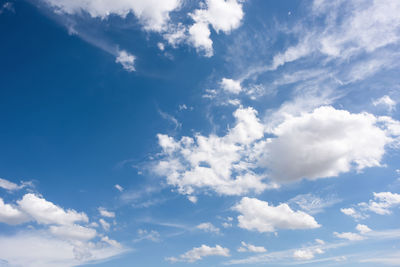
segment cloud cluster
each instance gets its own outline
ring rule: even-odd
[[[100,233],[95,229],[89,226],[89,218],[84,212],[80,212],[70,209],[66,210],[58,206],[38,195],[31,193],[27,193],[13,204],[7,204],[0,197],[0,222],[12,225],[34,222],[37,227],[32,226],[26,230],[10,236],[0,236],[0,258],[6,260],[11,264],[25,266],[73,266],[94,261],[105,259],[122,253],[127,250],[116,241],[112,240]]]
[[[207,223],[202,223],[196,226],[197,229],[202,230],[206,232],[214,233],[216,234],[220,234],[220,229],[209,222],[205,222]]]
[[[165,259],[171,262],[187,262],[191,263],[200,260],[205,257],[212,256],[219,256],[228,257],[230,256],[228,248],[221,247],[220,245],[216,245],[215,247],[211,247],[206,245],[201,245],[200,247],[196,247],[190,250],[176,258],[177,257],[172,257]]]
[[[242,246],[237,249],[238,252],[247,252],[262,253],[267,251],[264,247],[260,246],[256,246],[251,244],[249,244],[243,241],[241,243]]]
[[[267,202],[252,198],[244,197],[233,209],[242,214],[238,216],[238,226],[244,229],[262,232],[273,232],[279,229],[311,229],[321,227],[314,218],[305,212],[299,211],[293,211],[288,205],[284,203],[277,206],[272,206]]]

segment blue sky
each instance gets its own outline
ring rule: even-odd
[[[209,0],[116,0],[111,2],[103,0],[34,0],[18,1],[2,0],[0,4],[0,123],[0,266],[287,266],[397,266],[400,261],[400,164],[400,115],[397,104],[400,100],[400,2],[387,0],[313,1]]]

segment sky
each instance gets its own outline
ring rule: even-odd
[[[400,0],[296,0],[274,1],[250,0],[0,0],[0,266],[146,266],[151,267],[178,266],[399,266],[400,259],[400,61]]]

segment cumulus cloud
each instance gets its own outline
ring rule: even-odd
[[[115,62],[121,64],[123,68],[129,72],[131,72],[135,71],[134,60],[135,62],[135,56],[131,54],[124,50],[120,50],[119,52],[118,50],[118,54]]]
[[[114,187],[119,191],[121,192],[125,189],[123,187],[118,184],[117,183]]]
[[[36,221],[41,224],[51,224],[70,225],[76,222],[88,222],[88,218],[86,214],[82,212],[80,213],[74,210],[70,209],[66,211],[60,207],[32,193],[29,193],[24,195],[22,199],[17,202],[20,209],[22,211],[31,217]]]
[[[381,166],[381,160],[385,152],[385,146],[393,142],[392,133],[388,127],[389,123],[384,122],[382,117],[377,117],[368,113],[354,114],[344,110],[338,110],[330,106],[326,106],[315,109],[312,113],[306,113],[296,117],[290,115],[279,125],[270,131],[277,138],[271,138],[269,142],[265,144],[265,153],[260,165],[269,167],[272,179],[281,182],[288,182],[306,178],[312,180],[320,178],[337,176],[341,173],[347,172],[354,168],[358,171],[368,167]],[[400,124],[397,120],[394,124]]]
[[[311,229],[320,227],[320,226],[313,217],[306,213],[301,211],[293,211],[288,205],[284,203],[277,206],[272,206],[267,202],[252,198],[244,197],[233,209],[242,214],[238,216],[239,225],[238,226],[245,229],[261,232],[273,232],[279,229]]]
[[[231,195],[239,195],[254,191],[260,193],[269,186],[261,181],[265,178],[265,176],[256,174],[251,168],[256,168],[255,159],[248,156],[254,149],[254,141],[260,138],[264,135],[264,128],[257,116],[257,112],[251,108],[239,108],[233,113],[236,120],[234,127],[230,129],[226,135],[221,137],[214,135],[204,136],[197,134],[195,138],[187,137],[183,137],[178,141],[171,137],[163,134],[158,134],[158,141],[163,151],[160,159],[157,164],[153,169],[158,175],[167,176],[167,183],[177,187],[180,193],[189,195],[194,193],[196,189],[211,189],[220,194]]]
[[[344,239],[346,239],[352,241],[357,241],[365,239],[364,237],[356,233],[349,232],[337,233],[339,232],[334,232],[334,235],[339,238]]]
[[[139,20],[146,30],[155,31],[161,31],[165,29],[170,18],[169,13],[179,8],[181,4],[181,0],[165,0],[161,1],[155,0],[118,0],[110,2],[106,0],[72,0],[74,1],[66,0],[41,0],[54,7],[57,12],[61,12],[69,14],[79,14],[83,12],[89,13],[91,17],[98,17],[105,19],[112,15],[116,15],[125,18],[129,13],[133,13]]]
[[[392,213],[391,209],[395,207],[400,205],[400,194],[388,192],[383,192],[377,193],[373,192],[374,198],[367,202],[363,202],[359,203],[353,207],[347,208],[342,208],[341,211],[345,214],[354,218],[355,219],[364,219],[369,216],[366,212],[372,212],[381,215],[389,215]]]
[[[313,248],[315,249],[308,248],[310,249],[303,249],[295,250],[293,253],[293,258],[297,259],[298,260],[309,260],[314,258],[315,256],[315,254],[323,254],[324,252],[323,250],[319,248]]]
[[[241,243],[242,246],[237,249],[238,252],[247,252],[262,253],[267,251],[264,247],[260,246],[256,246],[251,244],[245,243],[243,240]]]
[[[101,219],[103,218],[99,219],[99,222],[102,227],[105,231],[109,231],[110,229],[110,225],[111,227],[110,223],[109,223],[103,219]]]
[[[213,54],[212,40],[210,38],[211,31],[210,30],[210,26],[218,33],[221,31],[227,34],[239,27],[244,14],[242,8],[241,1],[235,0],[206,0],[204,8],[198,9],[193,12],[191,16],[195,23],[189,27],[189,40],[195,48],[201,51],[204,51],[206,56],[212,56]]]
[[[221,88],[225,91],[234,94],[238,94],[243,90],[241,86],[240,81],[232,80],[234,79],[223,78],[220,83]]]
[[[20,224],[26,222],[30,221],[30,219],[28,215],[22,212],[17,208],[10,204],[5,204],[2,198],[0,198],[0,222],[12,225]]]
[[[390,112],[394,110],[397,104],[396,102],[387,95],[385,95],[380,98],[373,101],[373,105],[376,106],[384,106]]]
[[[202,230],[206,232],[209,232],[218,234],[220,233],[220,229],[209,222],[205,222],[207,223],[202,223],[196,226],[197,229]]]
[[[98,210],[101,216],[111,218],[115,218],[115,213],[107,210],[103,207],[99,207]]]
[[[179,256],[180,257],[172,257],[165,259],[171,262],[187,262],[191,263],[200,260],[205,257],[212,256],[219,256],[228,257],[230,256],[228,248],[221,247],[220,245],[216,245],[215,247],[211,247],[206,245],[201,245],[200,247],[196,247]]]
[[[357,230],[362,234],[364,234],[368,233],[372,231],[367,225],[359,224],[357,224],[356,229]]]

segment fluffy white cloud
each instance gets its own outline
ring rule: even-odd
[[[334,232],[334,235],[339,238],[344,239],[346,239],[352,241],[357,241],[365,239],[364,237],[356,233],[349,232],[337,233],[339,232]]]
[[[88,222],[88,217],[84,212],[79,213],[71,209],[66,211],[60,207],[32,193],[27,193],[29,194],[25,194],[21,200],[17,201],[20,210],[27,214],[40,224],[50,224],[71,225],[78,221],[84,222]]]
[[[388,123],[383,122],[381,118],[368,113],[354,114],[344,110],[338,110],[330,106],[326,106],[315,109],[312,113],[306,113],[296,117],[288,116],[285,121],[270,131],[277,137],[265,144],[265,154],[260,164],[269,168],[273,179],[280,182],[288,182],[306,178],[311,180],[320,178],[336,176],[341,173],[349,171],[354,167],[358,172],[367,167],[381,166],[380,162],[385,152],[385,146],[393,142],[393,137],[388,128]]]
[[[212,224],[208,222],[204,223],[202,223],[196,226],[197,229],[202,230],[206,232],[209,232],[218,234],[220,233],[220,229],[216,227]]]
[[[133,13],[139,20],[146,30],[157,31],[161,31],[165,29],[169,20],[169,13],[179,8],[181,4],[181,0],[165,0],[161,1],[157,0],[115,0],[111,2],[106,0],[43,0],[59,12],[63,12],[69,14],[78,14],[83,12],[87,12],[93,17],[99,17],[104,19],[111,15],[117,15],[125,18],[129,13]]]
[[[319,248],[314,248],[316,249],[303,249],[295,250],[293,254],[293,258],[297,259],[298,260],[309,260],[314,258],[315,256],[315,254],[323,254],[324,252],[323,250]]]
[[[389,112],[393,111],[395,108],[397,103],[387,95],[384,95],[384,96],[380,98],[373,101],[373,105],[376,106],[383,106],[387,108]]]
[[[206,56],[213,56],[212,40],[210,38],[210,31],[209,26],[210,24],[217,33],[221,31],[227,34],[239,27],[244,14],[242,8],[241,1],[235,0],[206,0],[205,4],[205,8],[195,10],[191,15],[195,23],[189,27],[189,41],[199,50],[203,50]]]
[[[242,91],[242,87],[241,86],[240,81],[232,80],[234,79],[223,78],[220,83],[221,88],[227,92],[234,94],[238,94]]]
[[[17,208],[9,204],[4,203],[3,199],[1,197],[0,200],[0,222],[12,225],[19,224],[30,221],[30,220],[29,216],[22,212]]]
[[[247,252],[262,253],[267,251],[264,247],[260,246],[256,246],[251,244],[246,243],[242,241],[241,244],[242,246],[238,248],[237,252]]]
[[[212,256],[221,256],[228,257],[230,256],[228,248],[224,248],[219,245],[214,246],[216,247],[212,247],[205,245],[201,245],[200,247],[196,247],[190,250],[176,258],[177,257],[172,257],[165,259],[172,262],[180,262],[178,261],[187,262],[194,262],[200,260],[205,257]]]
[[[214,189],[218,194],[233,195],[239,195],[247,193],[251,191],[260,192],[269,187],[261,181],[266,177],[255,174],[251,169],[256,167],[254,158],[249,157],[250,153],[255,149],[253,142],[264,135],[264,128],[257,117],[257,112],[251,108],[239,108],[233,113],[236,120],[235,126],[229,130],[225,136],[221,137],[214,135],[207,136],[196,135],[195,138],[187,137],[182,137],[180,141],[176,141],[170,136],[158,134],[159,144],[163,150],[162,157],[153,169],[158,174],[167,177],[168,184],[178,187],[179,193],[191,195],[195,189]]]
[[[366,215],[365,215],[357,211],[356,209],[352,208],[343,208],[339,210],[346,215],[350,216],[357,220],[360,219],[364,219],[368,216]]]
[[[313,217],[302,211],[294,211],[285,203],[275,206],[269,205],[268,202],[263,201],[253,198],[244,197],[233,209],[241,213],[238,217],[239,227],[249,230],[255,230],[261,232],[273,232],[279,229],[307,229],[318,228],[320,226]]]
[[[111,218],[115,218],[115,213],[107,210],[105,208],[101,207],[99,207],[98,210],[101,216]]]
[[[357,224],[356,229],[357,230],[362,234],[364,234],[368,233],[372,231],[367,225],[359,224]]]
[[[116,63],[120,63],[123,67],[126,70],[130,72],[136,71],[135,70],[134,64],[135,58],[135,56],[131,54],[124,50],[120,50],[119,52],[118,50],[118,54],[116,58]]]

